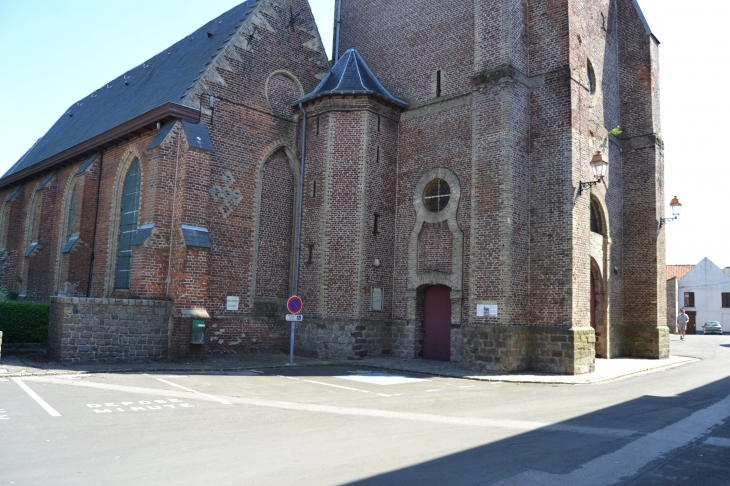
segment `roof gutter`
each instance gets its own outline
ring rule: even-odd
[[[0,179],[0,190],[31,177],[39,173],[44,172],[80,157],[91,154],[106,146],[117,143],[123,138],[135,132],[143,131],[154,126],[158,122],[172,118],[183,119],[196,123],[200,121],[200,111],[194,108],[168,102],[109,130],[18,172]]]

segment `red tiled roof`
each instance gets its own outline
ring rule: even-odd
[[[682,278],[693,269],[696,265],[667,265],[667,280],[669,280],[676,277],[678,280]]]

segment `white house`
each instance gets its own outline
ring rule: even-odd
[[[730,332],[730,275],[706,258],[679,280],[677,296],[679,309],[684,309],[690,317],[687,333],[691,334],[696,333],[700,334],[704,331],[702,327],[706,321],[717,321],[721,323],[725,332]]]

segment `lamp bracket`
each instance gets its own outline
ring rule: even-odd
[[[603,181],[602,179],[597,179],[597,180],[590,182],[580,182],[579,185],[579,191],[578,196],[580,197],[585,189],[586,190],[587,190],[596,185],[597,185]]]
[[[671,218],[660,218],[660,222],[659,227],[660,229],[667,223],[674,221],[678,219],[678,216],[675,216]]]

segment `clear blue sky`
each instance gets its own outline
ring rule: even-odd
[[[139,64],[240,2],[236,0],[127,0],[120,2],[93,0],[0,0],[0,92],[4,93],[0,119],[0,174],[4,173],[57,119],[72,104],[130,68]],[[697,0],[690,5],[679,0],[639,0],[653,31],[661,42],[661,75],[663,138],[666,144],[666,204],[676,194],[684,205],[682,217],[667,226],[668,263],[697,263],[705,256],[721,267],[730,266],[730,228],[723,211],[728,208],[728,182],[730,178],[730,165],[723,145],[712,138],[721,127],[720,118],[729,112],[724,86],[724,50],[728,4],[714,0]],[[310,0],[327,51],[331,48],[334,0]]]

